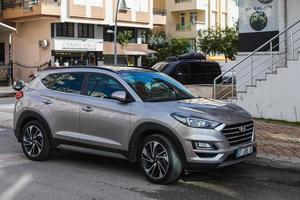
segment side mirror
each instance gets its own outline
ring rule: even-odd
[[[13,86],[12,88],[16,91],[19,91],[23,89],[26,85],[27,84],[23,81],[17,81]]]
[[[130,102],[127,97],[127,93],[124,91],[115,91],[117,92],[113,92],[111,96],[112,99],[117,100],[123,103],[127,103]]]

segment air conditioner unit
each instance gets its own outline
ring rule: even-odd
[[[39,44],[40,47],[45,49],[49,47],[49,42],[46,40],[41,40],[40,39]]]

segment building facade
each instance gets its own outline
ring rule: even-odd
[[[18,32],[13,36],[12,43],[14,79],[25,79],[39,67],[42,68],[49,65],[63,66],[78,65],[83,65],[98,66],[104,64],[112,64],[114,51],[113,34],[115,19],[117,0],[13,0],[0,0],[1,4],[1,21],[13,24]],[[163,26],[162,22],[158,19],[161,15],[157,12],[154,16],[153,5],[153,0],[121,0],[120,6],[121,8],[118,13],[118,32],[129,31],[132,33],[132,38],[126,48],[122,49],[118,44],[118,62],[122,64],[137,65],[141,64],[141,57],[149,53],[148,47],[145,43],[145,36],[146,32],[156,26]]]
[[[196,40],[201,30],[206,30],[209,28],[221,27],[223,28],[227,26],[230,27],[234,26],[238,19],[238,6],[236,0],[167,0],[166,3],[167,19],[166,32],[168,36],[175,37],[181,37],[189,39],[195,46]]]

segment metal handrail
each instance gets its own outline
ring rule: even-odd
[[[247,56],[238,62],[230,68],[214,79],[214,97],[216,100],[218,94],[216,90],[218,85],[223,84],[221,83],[217,84],[217,81],[225,75],[232,71],[238,66],[243,63],[247,60],[252,56],[254,55],[259,51],[264,48],[268,45],[270,45],[270,50],[271,54],[274,48],[272,45],[273,41],[278,38],[284,34],[285,34],[290,30],[300,23],[300,19],[298,20],[290,26],[286,28],[280,33],[273,37],[269,40],[263,44],[255,50],[252,52]],[[233,83],[232,85],[232,87],[234,87]],[[252,63],[253,65],[253,60]],[[232,93],[233,95],[233,90]],[[248,64],[247,66],[249,66]],[[233,80],[231,81],[233,82]]]

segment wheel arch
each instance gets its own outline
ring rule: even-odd
[[[51,130],[47,122],[43,116],[36,112],[32,111],[24,111],[20,116],[16,124],[15,130],[15,134],[19,142],[21,141],[21,132],[23,128],[26,124],[27,123],[31,121],[36,120],[40,122],[45,127],[49,134],[50,140],[50,142],[53,141],[53,138]]]
[[[129,144],[129,160],[132,162],[137,162],[138,160],[139,146],[146,137],[155,134],[160,134],[168,138],[175,146],[177,150],[182,161],[182,164],[184,164],[186,160],[186,157],[184,149],[180,141],[174,132],[168,128],[162,125],[150,122],[146,122],[138,126],[134,131],[131,137]]]

